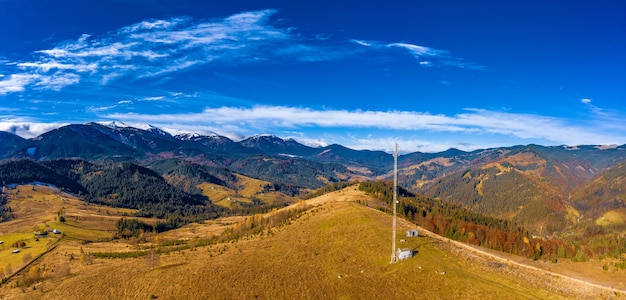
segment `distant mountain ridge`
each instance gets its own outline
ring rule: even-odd
[[[136,128],[117,123],[70,124],[30,139],[24,139],[10,133],[0,133],[0,159],[8,160],[23,159],[42,161],[72,158],[97,162],[129,162],[143,166],[156,166],[161,175],[177,170],[195,178],[185,182],[198,183],[200,179],[221,184],[234,184],[227,174],[234,172],[271,182],[290,194],[317,188],[333,182],[357,180],[388,179],[392,177],[393,155],[382,151],[356,150],[335,144],[323,147],[311,147],[300,143],[293,139],[283,139],[274,135],[260,134],[238,141],[214,134],[205,135],[189,133],[172,134],[152,126]],[[414,192],[460,204],[473,210],[523,223],[531,228],[548,228],[556,230],[573,225],[574,215],[599,216],[606,212],[623,206],[623,163],[626,159],[626,145],[598,146],[558,146],[520,145],[518,146],[483,149],[468,152],[453,148],[439,153],[410,152],[399,157],[399,184]],[[209,168],[202,170],[191,170],[186,166],[175,166],[158,162],[171,159]],[[222,175],[212,174],[214,170],[225,170]]]

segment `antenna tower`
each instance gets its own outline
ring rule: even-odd
[[[397,171],[398,149],[398,144],[395,144],[394,151],[394,173],[393,192],[392,207],[393,213],[392,236],[392,246],[391,263],[397,262],[396,245],[396,230],[397,208]]]

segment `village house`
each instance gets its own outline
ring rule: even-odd
[[[412,257],[413,253],[412,253],[411,249],[407,248],[398,248],[397,251],[397,259],[400,260],[404,260]]]

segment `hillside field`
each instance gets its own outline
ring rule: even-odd
[[[63,239],[58,247],[33,264],[48,272],[44,279],[26,289],[15,287],[15,279],[0,287],[0,299],[148,299],[156,297],[160,299],[254,298],[273,299],[295,298],[334,299],[399,299],[403,298],[424,299],[550,299],[618,297],[622,292],[579,283],[563,277],[537,269],[528,269],[482,253],[430,235],[413,238],[404,237],[402,233],[416,226],[399,219],[397,247],[408,247],[417,253],[413,258],[393,264],[389,264],[391,253],[390,237],[391,219],[389,215],[368,207],[377,205],[378,201],[358,191],[353,187],[324,195],[307,202],[313,206],[298,217],[259,235],[245,236],[237,240],[158,255],[156,266],[152,256],[122,259],[94,259],[90,265],[79,259],[82,253],[106,251],[117,252],[131,251],[140,245],[121,241],[86,242],[79,239]],[[197,239],[218,234],[226,228],[243,220],[238,217],[192,225],[159,236],[162,240],[175,239]],[[624,278],[625,273],[612,274]]]

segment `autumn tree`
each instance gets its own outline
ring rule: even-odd
[[[32,255],[31,253],[27,253],[23,256],[22,261],[25,264],[29,263],[32,259]]]

